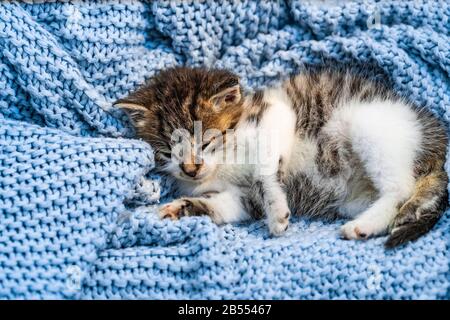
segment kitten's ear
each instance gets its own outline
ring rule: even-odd
[[[123,110],[129,117],[134,127],[141,127],[145,125],[145,116],[148,109],[142,105],[139,104],[131,100],[124,99],[120,99],[113,104],[114,106],[119,108]]]
[[[210,98],[210,101],[213,105],[216,110],[219,110],[225,107],[230,105],[234,105],[241,101],[242,94],[241,92],[241,88],[239,84],[230,87],[228,87],[222,90]]]

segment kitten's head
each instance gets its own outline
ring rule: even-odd
[[[125,98],[118,101],[114,104],[123,109],[128,115],[135,129],[137,136],[150,144],[154,149],[158,168],[162,171],[170,174],[179,179],[200,181],[209,177],[214,173],[217,166],[217,158],[210,153],[221,144],[226,130],[234,128],[241,116],[243,100],[238,76],[228,71],[224,70],[197,68],[175,67],[161,72],[153,77],[143,86]]]

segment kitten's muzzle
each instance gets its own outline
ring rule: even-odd
[[[196,178],[195,177],[198,173],[203,165],[203,160],[202,163],[198,164],[184,164],[186,163],[180,164],[180,167],[183,172],[183,173],[192,178]]]

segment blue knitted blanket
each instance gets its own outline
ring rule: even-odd
[[[308,64],[317,65],[324,61],[375,66],[388,77],[396,91],[427,107],[450,124],[450,5],[448,1],[283,1],[212,1],[78,1],[34,4],[7,2],[0,3],[0,298],[110,298],[291,299],[450,298],[449,248],[450,216],[449,210],[429,234],[403,248],[385,252],[383,237],[362,242],[340,240],[337,231],[342,221],[330,223],[294,218],[287,234],[279,238],[270,237],[263,221],[217,227],[206,217],[184,218],[176,222],[158,220],[155,209],[160,197],[171,197],[169,183],[152,174],[153,154],[150,146],[133,138],[125,116],[111,109],[111,103],[137,87],[159,70],[176,64],[203,65],[229,68],[239,74],[248,88],[262,87]]]

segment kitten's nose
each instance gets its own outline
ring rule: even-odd
[[[181,164],[180,166],[184,173],[189,176],[191,177],[195,177],[197,174],[197,173],[202,165],[203,164]]]

